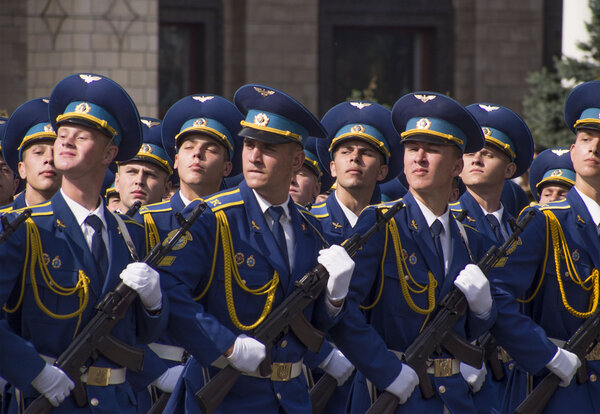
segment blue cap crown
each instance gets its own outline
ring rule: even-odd
[[[581,84],[575,87],[568,96],[565,103],[564,114],[566,126],[574,132],[580,128],[596,129],[600,131],[600,81],[589,81]]]
[[[546,149],[536,157],[531,164],[529,175],[529,183],[531,191],[537,201],[539,199],[539,195],[544,185],[551,184],[559,184],[570,188],[575,184],[576,174],[571,160],[569,148],[565,147]]]

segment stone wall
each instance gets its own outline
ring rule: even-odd
[[[26,85],[27,57],[27,35],[26,3],[18,0],[2,0],[0,7],[0,58],[1,62],[0,67],[0,116],[7,116],[19,105],[27,100]]]

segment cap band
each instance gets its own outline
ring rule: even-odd
[[[431,135],[454,144],[456,145],[464,152],[466,144],[466,135],[456,126],[442,119],[422,117],[420,118],[412,118],[408,120],[405,131],[401,133],[402,140],[415,135]]]
[[[333,150],[334,146],[342,140],[356,138],[364,140],[372,145],[386,157],[386,164],[391,154],[389,145],[383,134],[377,128],[364,124],[348,124],[338,130],[335,137],[332,141],[329,150],[330,154]]]
[[[222,123],[210,118],[194,118],[185,122],[182,126],[179,133],[175,137],[175,142],[182,138],[182,137],[194,132],[202,132],[210,134],[220,140],[223,145],[227,148],[230,153],[233,151],[233,139],[230,134],[228,129]]]
[[[115,118],[107,111],[95,104],[87,102],[76,101],[70,103],[65,109],[64,113],[60,115],[56,118],[57,123],[67,122],[71,119],[79,119],[84,120],[92,124],[106,133],[109,137],[113,139],[116,145],[119,146],[122,138],[120,131],[119,125]]]
[[[245,120],[240,121],[242,126],[251,128],[272,133],[286,137],[291,138],[301,144],[304,139],[308,136],[308,131],[303,127],[295,122],[276,114],[267,111],[249,110]]]
[[[575,183],[576,175],[574,171],[566,169],[553,169],[547,171],[543,176],[541,181],[536,185],[536,189],[539,192],[541,186],[546,183],[553,182],[561,183],[572,187]]]
[[[316,174],[319,179],[322,175],[322,172],[320,167],[319,164],[317,156],[311,152],[305,149],[304,151],[305,153],[305,158],[304,163]]]
[[[57,136],[50,123],[45,122],[43,123],[39,123],[30,128],[26,133],[19,146],[17,149],[19,152],[19,161],[22,161],[22,152],[25,146],[35,141],[40,140],[49,140],[47,139],[55,140]]]
[[[507,154],[513,162],[516,158],[516,151],[514,145],[512,141],[506,134],[501,131],[491,127],[484,126],[482,129],[486,142],[486,143],[490,143],[497,147],[502,151]]]

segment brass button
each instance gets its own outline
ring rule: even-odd
[[[247,283],[245,279],[243,279],[242,282],[245,286],[246,284]]]
[[[97,398],[93,398],[90,400],[90,404],[94,407],[98,406],[99,404],[99,400]]]
[[[597,380],[598,379],[596,374],[591,374],[589,378],[591,382],[596,382]]]
[[[440,385],[438,389],[438,390],[440,394],[444,394],[446,391],[446,387],[444,385]]]
[[[281,400],[282,397],[280,393],[277,393],[276,395],[278,400]]]
[[[510,363],[508,366],[509,370],[511,370],[511,372],[514,368],[514,363]]]
[[[288,343],[287,340],[283,340],[281,343],[281,347],[284,348],[286,347]]]

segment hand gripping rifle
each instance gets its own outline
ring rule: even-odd
[[[144,351],[127,344],[110,335],[111,330],[125,315],[128,308],[137,297],[137,293],[121,282],[113,291],[109,292],[97,306],[95,315],[85,326],[77,337],[57,359],[55,365],[66,373],[75,384],[72,393],[77,405],[81,407],[87,404],[87,398],[84,386],[81,381],[81,376],[92,363],[88,362],[97,360],[100,354],[117,364],[137,372],[141,371],[143,364]],[[158,244],[148,253],[143,262],[151,266],[156,266],[173,248],[186,233],[206,208],[206,204],[202,202],[197,205],[186,218],[180,218],[180,227],[173,236]],[[41,394],[27,408],[23,414],[48,414],[52,408],[52,404]]]
[[[260,375],[268,378],[271,374],[271,365],[270,350],[277,342],[291,330],[310,351],[318,353],[325,336],[310,324],[304,316],[303,311],[306,307],[316,300],[326,286],[329,274],[325,268],[320,264],[297,281],[294,291],[278,306],[274,309],[256,329],[252,336],[266,346],[267,355],[259,367]],[[197,400],[204,413],[209,414],[216,410],[242,373],[231,365],[227,366],[219,372],[195,394]],[[342,244],[350,256],[354,255],[368,239],[380,230],[404,205],[402,201],[398,201],[377,219],[377,222],[363,235],[355,234]]]
[[[0,235],[0,244],[6,241],[18,228],[21,225],[31,216],[32,212],[31,208],[27,208],[22,210],[20,214],[13,220],[9,222],[6,216],[3,215],[0,219],[3,231]]]
[[[468,303],[463,293],[454,286],[440,302],[435,315],[431,321],[406,350],[403,356],[403,362],[415,370],[419,378],[419,385],[423,398],[428,399],[433,397],[435,393],[427,373],[427,361],[432,353],[440,352],[443,347],[456,358],[478,369],[483,363],[484,353],[482,349],[471,344],[453,331],[454,324],[468,311]],[[508,240],[501,246],[492,246],[477,264],[484,274],[488,273],[500,259],[504,257],[536,213],[532,210],[525,214]],[[400,401],[392,392],[384,391],[376,400],[366,414],[387,414],[395,412]]]
[[[577,384],[584,384],[588,379],[586,367],[586,354],[594,348],[600,339],[600,308],[598,308],[590,317],[586,319],[566,343],[563,349],[567,350],[577,355],[582,364],[577,371]],[[549,373],[542,380],[522,402],[515,411],[516,414],[541,414],[556,390],[561,380],[555,373]]]

